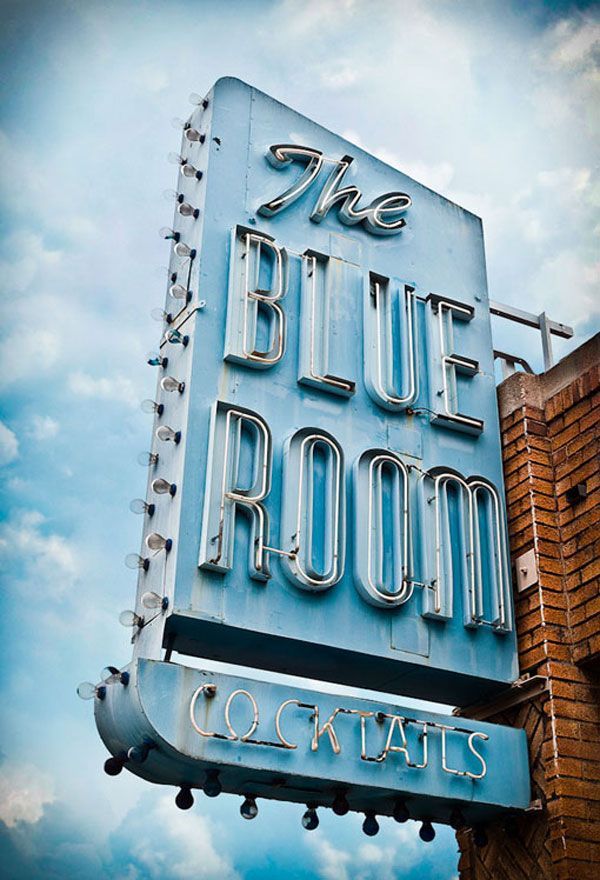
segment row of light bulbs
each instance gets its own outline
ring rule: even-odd
[[[173,315],[158,307],[152,313],[152,317],[167,324],[163,339],[167,343],[187,346],[190,338],[171,326]],[[181,240],[181,233],[169,227],[163,227],[159,232],[161,237],[174,242],[173,250],[178,257],[193,260],[197,251]],[[201,212],[185,200],[184,195],[169,189],[164,195],[177,203],[176,211],[182,216],[196,220]],[[172,538],[166,537],[155,531],[145,537],[145,546],[155,554],[163,551],[169,554],[173,544]],[[200,180],[203,175],[183,155],[172,153],[168,158],[179,166],[184,177]],[[169,296],[189,304],[192,295],[190,289],[177,281],[177,273],[172,273],[170,277]],[[155,431],[156,439],[163,442],[172,442],[177,446],[181,440],[181,432],[168,425],[159,425]],[[130,510],[137,514],[144,514],[152,517],[156,509],[156,503],[139,498],[131,501]],[[204,143],[206,137],[188,123],[176,119],[175,124],[184,129],[184,136],[189,143]],[[152,481],[151,488],[155,494],[168,494],[172,497],[176,494],[177,486],[162,477]],[[129,568],[149,571],[150,559],[137,553],[130,553],[124,562]],[[185,386],[184,382],[172,376],[165,376],[159,381],[162,391],[183,393]],[[142,411],[162,417],[165,407],[163,403],[148,399],[141,402]],[[144,619],[132,611],[124,611],[119,620],[124,626],[144,626]],[[146,360],[149,365],[167,369],[168,359],[161,351],[148,353]],[[159,459],[159,453],[145,452],[138,455],[138,461],[145,466],[155,466]],[[156,596],[163,611],[168,607],[168,600],[155,594],[144,593],[142,600],[150,595]],[[194,102],[206,107],[207,101],[194,96]]]
[[[205,778],[202,789],[207,797],[216,797],[223,791],[219,776],[219,771],[215,769],[205,770]],[[313,802],[308,802],[300,823],[308,831],[314,830],[319,826],[318,805]],[[259,813],[255,795],[246,794],[240,808],[240,815],[247,820],[253,820]],[[363,832],[368,836],[374,836],[381,830],[375,810],[366,810],[362,828]],[[190,786],[183,785],[174,799],[176,804],[182,810],[189,810],[194,805],[194,797]],[[351,810],[344,791],[338,791],[330,807],[337,816],[344,816]],[[392,816],[397,823],[406,823],[410,818],[410,813],[404,800],[399,798],[395,801]],[[453,829],[460,830],[467,827],[467,823],[461,811],[455,806],[449,818],[449,823]],[[436,835],[432,822],[426,819],[422,821],[419,833],[420,838],[426,842],[432,842]],[[477,824],[473,829],[473,841],[478,846],[486,846],[487,836],[483,826]]]

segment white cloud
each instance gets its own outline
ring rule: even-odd
[[[66,593],[77,582],[80,567],[73,549],[63,536],[53,533],[45,534],[43,530],[45,519],[38,511],[22,511],[15,514],[7,521],[0,525],[0,557],[7,563],[18,566],[20,573],[15,579],[19,586],[38,592],[52,592],[53,597]]]
[[[350,880],[349,866],[353,860],[352,855],[349,851],[342,850],[333,846],[326,837],[315,837],[309,838],[309,843],[315,852],[318,868],[317,866],[318,875],[325,880]]]
[[[123,402],[130,406],[135,407],[139,402],[139,397],[135,387],[131,380],[123,376],[103,377],[95,378],[86,373],[78,371],[69,375],[68,383],[70,391],[80,397],[110,400],[117,402]]]
[[[18,381],[37,377],[46,373],[56,362],[61,348],[60,338],[53,331],[30,327],[13,331],[3,342],[0,351],[0,384],[4,386],[12,385]]]
[[[144,876],[161,880],[167,876],[172,880],[239,880],[239,876],[233,867],[224,849],[218,850],[219,825],[196,812],[184,813],[174,808],[171,795],[161,795],[152,809],[144,811],[143,817],[134,816],[129,821],[135,825],[135,834],[130,837],[131,842],[130,853],[134,860],[142,864],[147,872]],[[156,833],[156,829],[160,829],[160,837]]]
[[[58,433],[60,429],[59,423],[49,416],[34,415],[32,419],[28,432],[29,436],[36,440],[41,441],[55,437]]]
[[[382,819],[381,841],[376,844],[367,841],[344,849],[334,846],[324,835],[316,834],[308,839],[308,844],[316,858],[318,876],[324,880],[395,880],[398,875],[398,863],[408,867],[416,862],[418,853],[417,828],[414,822],[391,828],[389,820]],[[393,837],[388,833],[393,830]]]
[[[591,59],[595,49],[600,48],[600,23],[584,19],[574,20],[562,19],[553,29],[550,35],[554,42],[555,46],[549,60],[551,64],[560,67],[569,67]]]
[[[16,459],[19,453],[19,443],[17,437],[13,431],[0,420],[0,466],[6,465]]]
[[[45,804],[54,802],[54,787],[50,776],[31,764],[15,765],[10,765],[5,762],[0,767],[0,820],[10,828],[14,827],[18,822],[35,823],[43,816]]]

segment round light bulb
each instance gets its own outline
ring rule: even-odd
[[[144,619],[138,616],[134,611],[130,610],[125,610],[120,613],[118,620],[120,624],[125,627],[129,627],[140,626]]]
[[[119,774],[122,770],[125,762],[123,758],[115,757],[110,757],[105,761],[104,766],[104,771],[107,775],[111,776],[115,776]]]
[[[193,805],[195,801],[189,786],[181,786],[180,790],[176,796],[175,803],[178,808],[182,810],[189,810]]]
[[[185,383],[180,381],[174,377],[168,376],[161,379],[160,384],[163,391],[170,392],[176,392],[182,393],[185,387]]]
[[[164,537],[158,533],[154,532],[146,536],[145,541],[146,546],[151,550],[156,551],[166,550],[167,552],[171,549],[172,543],[172,539]]]
[[[368,836],[375,836],[379,832],[380,828],[379,824],[377,820],[376,815],[374,811],[367,811],[365,814],[365,819],[363,823],[362,828],[363,832]]]
[[[245,799],[240,807],[240,813],[243,818],[247,820],[253,820],[259,813],[255,798],[251,796],[246,796]]]
[[[181,432],[175,431],[170,427],[165,425],[158,428],[155,432],[155,436],[160,440],[164,442],[172,441],[176,444],[180,443],[181,436]]]
[[[435,830],[433,826],[429,820],[424,820],[419,831],[419,835],[421,839],[425,842],[430,842],[434,839],[436,834]]]
[[[172,164],[179,165],[183,164],[185,161],[184,157],[178,153],[174,152],[169,152],[167,156],[168,161]]]
[[[185,162],[180,168],[181,174],[187,178],[194,178],[198,180],[201,180],[203,176],[203,172],[195,168],[194,166],[187,162]]]
[[[101,672],[101,679],[106,682],[113,681],[120,677],[120,671],[118,668],[111,666],[106,666]]]
[[[165,333],[165,339],[168,343],[175,344],[180,344],[185,348],[189,342],[189,336],[182,334],[179,330],[175,329],[168,329]]]
[[[349,805],[346,797],[344,792],[338,792],[336,795],[332,805],[332,809],[335,814],[339,816],[342,816],[347,814],[349,810]]]
[[[136,553],[130,553],[125,558],[125,564],[129,569],[134,570],[140,568],[146,571],[149,566],[149,560]]]
[[[174,496],[176,492],[176,485],[162,478],[159,478],[151,482],[151,487],[152,491],[158,494],[169,494],[172,496]]]
[[[195,257],[196,251],[183,242],[177,241],[174,247],[174,251],[177,256],[184,258],[188,258],[192,259]]]
[[[90,682],[83,682],[78,685],[76,693],[83,700],[89,700],[93,699],[96,695],[96,685]]]
[[[308,807],[308,808],[302,817],[301,823],[303,828],[310,831],[314,830],[318,827],[319,823],[319,819],[315,807]]]
[[[198,130],[192,127],[189,127],[184,129],[184,137],[189,141],[193,143],[204,143],[205,139],[205,135],[200,133]]]
[[[193,219],[197,219],[199,215],[199,209],[195,208],[190,204],[186,202],[181,202],[177,208],[178,213],[183,216],[188,217],[192,217]]]
[[[150,610],[159,609],[166,609],[168,606],[168,599],[153,591],[148,591],[143,594],[141,598],[141,603],[143,607]]]
[[[164,410],[164,404],[156,402],[150,399],[146,399],[141,403],[140,407],[143,412],[150,414],[157,413],[160,417]]]
[[[135,498],[130,503],[129,508],[132,513],[141,515],[147,513],[150,517],[154,514],[155,510],[155,505],[147,503],[146,501],[140,498]]]

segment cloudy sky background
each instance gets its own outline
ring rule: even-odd
[[[128,512],[128,501],[144,493],[145,473],[135,464],[136,453],[149,445],[150,425],[138,402],[154,393],[155,374],[144,365],[144,353],[155,346],[161,328],[148,315],[164,298],[164,278],[155,269],[167,262],[167,247],[155,231],[170,220],[171,208],[160,194],[175,185],[175,170],[164,158],[180,144],[170,118],[187,115],[189,92],[205,93],[222,74],[238,76],[361,145],[476,213],[485,221],[490,297],[574,325],[575,340],[555,343],[560,357],[598,328],[598,109],[600,105],[600,10],[584,3],[424,0],[188,2],[2,1],[2,121],[0,143],[3,201],[0,282],[3,288],[0,449],[3,494],[0,548],[3,586],[0,773],[0,859],[7,878],[235,880],[276,877],[369,880],[414,876],[447,880],[456,876],[456,845],[445,828],[430,846],[419,842],[414,823],[401,827],[385,820],[376,842],[360,835],[360,817],[324,815],[319,830],[309,835],[299,827],[301,808],[264,804],[255,823],[240,820],[238,798],[199,799],[190,814],[175,810],[171,796],[125,773],[111,780],[100,770],[106,754],[93,725],[91,706],[76,699],[75,687],[81,679],[97,680],[102,666],[129,661],[128,633],[117,624],[117,613],[131,604],[135,581],[121,559],[138,546],[141,522]],[[537,333],[495,323],[495,347],[516,351],[541,369],[541,350]]]

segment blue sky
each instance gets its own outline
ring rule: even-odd
[[[238,798],[199,799],[190,814],[175,810],[171,792],[160,791],[125,773],[111,780],[100,770],[106,753],[95,732],[90,706],[75,698],[79,680],[96,680],[105,664],[124,665],[130,657],[129,635],[117,622],[118,612],[132,601],[135,580],[121,560],[138,546],[141,522],[128,511],[129,500],[144,493],[145,475],[135,456],[149,445],[150,425],[138,402],[153,394],[155,377],[143,361],[161,332],[148,313],[163,300],[167,247],[155,230],[169,222],[172,207],[160,195],[175,185],[175,169],[165,158],[180,145],[171,117],[188,115],[190,91],[205,93],[222,74],[238,76],[361,145],[478,214],[485,220],[490,297],[573,324],[577,337],[555,345],[560,357],[598,328],[598,140],[600,12],[595,4],[354,0],[289,2],[86,2],[2,2],[3,75],[0,144],[3,204],[0,284],[3,288],[0,449],[3,497],[0,543],[3,586],[0,775],[0,858],[7,878],[231,879],[280,877],[361,880],[413,877],[449,880],[457,875],[454,837],[444,828],[429,847],[417,840],[417,827],[384,821],[375,842],[360,834],[360,817],[324,815],[316,833],[301,831],[299,807],[264,804],[255,823],[241,822]],[[542,355],[536,333],[496,324],[495,347],[516,351],[540,369]]]

